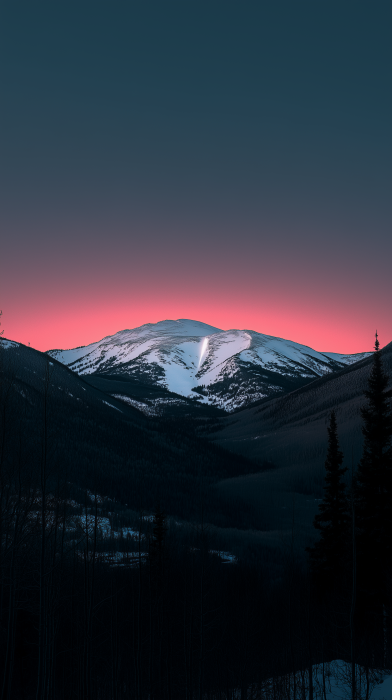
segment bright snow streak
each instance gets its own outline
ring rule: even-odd
[[[199,364],[198,366],[199,368],[201,364],[204,356],[207,350],[208,344],[208,338],[204,338],[202,345],[201,352],[199,360]]]

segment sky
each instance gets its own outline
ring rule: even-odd
[[[392,64],[392,3],[388,0],[311,0],[237,1],[227,0],[136,1],[0,0],[0,305],[4,335],[42,350],[82,346],[123,329],[167,319],[190,318],[222,328],[248,329],[293,340],[323,351],[356,352],[372,349],[377,328],[382,347],[392,340],[392,232],[391,228],[392,96],[390,75]]]

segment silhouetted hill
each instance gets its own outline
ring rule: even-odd
[[[4,459],[8,464],[22,462],[38,470],[42,456],[45,424],[48,456],[53,477],[67,475],[67,481],[79,488],[87,488],[126,504],[135,510],[153,511],[158,503],[169,514],[186,521],[198,519],[202,506],[206,517],[217,525],[257,526],[253,516],[238,504],[234,509],[213,492],[213,485],[223,478],[255,471],[258,467],[246,458],[239,458],[195,434],[192,421],[186,418],[188,410],[192,418],[199,410],[204,421],[207,414],[220,415],[220,411],[211,407],[194,405],[192,401],[185,401],[184,420],[169,419],[159,416],[148,417],[139,410],[113,397],[111,393],[116,382],[95,378],[93,386],[56,360],[29,347],[3,340],[0,345],[1,387],[1,419]],[[166,401],[178,399],[167,392],[161,398]],[[121,389],[132,394],[130,386]],[[102,391],[98,386],[104,386],[109,393]]]
[[[270,461],[275,467],[266,472],[228,480],[221,484],[221,490],[227,494],[239,493],[250,506],[256,503],[263,511],[270,527],[288,528],[295,509],[297,521],[311,522],[311,516],[318,502],[314,499],[321,498],[324,475],[324,466],[327,444],[327,424],[332,407],[336,410],[339,436],[347,467],[355,469],[361,453],[362,440],[360,408],[366,403],[364,395],[372,362],[372,356],[334,375],[321,378],[284,396],[264,401],[219,420],[215,432],[209,436],[218,444],[241,455],[260,462]],[[390,386],[392,386],[392,342],[382,350],[384,367],[390,378]]]

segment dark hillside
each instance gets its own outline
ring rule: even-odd
[[[152,511],[159,502],[168,514],[187,520],[198,517],[202,504],[206,515],[212,523],[222,526],[257,527],[257,510],[254,515],[240,506],[234,509],[212,491],[212,486],[220,479],[256,471],[258,467],[246,458],[239,457],[197,436],[189,422],[157,417],[148,418],[140,411],[92,386],[56,360],[25,346],[2,341],[1,355],[2,369],[2,399],[1,404],[4,459],[12,462],[18,459],[39,467],[42,454],[45,401],[47,408],[46,426],[47,448],[53,474],[67,474],[67,480],[81,488],[88,488],[125,503],[131,508]],[[227,515],[230,511],[230,523]]]
[[[264,513],[269,526],[286,529],[291,527],[294,508],[298,522],[311,524],[317,505],[316,499],[321,496],[324,473],[324,465],[327,443],[327,423],[330,412],[334,407],[337,417],[339,439],[347,466],[356,465],[360,457],[362,441],[360,410],[365,401],[364,395],[372,361],[370,357],[332,376],[326,376],[285,396],[261,402],[250,408],[244,409],[218,422],[219,429],[210,436],[217,444],[260,463],[269,461],[274,464],[275,468],[263,473],[241,477],[224,482],[220,487],[225,494],[239,493],[250,505],[257,503]],[[392,342],[382,350],[383,364],[392,384]]]
[[[271,700],[306,697],[307,678],[317,677],[312,664],[349,656],[349,632],[350,596],[333,597],[330,609],[317,603],[308,574],[304,549],[317,503],[299,467],[271,466],[260,475],[256,463],[198,436],[200,420],[148,416],[91,385],[43,353],[7,341],[0,343],[0,476],[0,545],[0,675],[3,679],[4,698],[19,700],[52,699],[157,700],[260,698]],[[284,419],[284,411],[265,404],[254,409],[254,422],[269,414],[272,443],[288,427],[302,426],[304,441],[313,418],[298,401],[296,420]],[[376,652],[385,659],[385,639],[363,634],[358,643],[358,660],[368,668]],[[316,421],[321,425],[329,404],[326,397]],[[292,406],[306,392],[295,392]],[[289,693],[295,685],[300,694]]]

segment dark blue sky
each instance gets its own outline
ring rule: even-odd
[[[347,325],[358,350],[369,346],[376,323],[386,343],[392,334],[390,314],[392,103],[391,76],[392,60],[392,5],[390,1],[268,2],[24,2],[0,2],[0,82],[1,86],[0,188],[0,219],[3,253],[1,293],[5,324],[23,341],[28,333],[35,344],[61,345],[66,339],[48,334],[54,307],[68,325],[67,306],[77,298],[81,316],[77,328],[87,327],[82,315],[97,318],[104,303],[107,317],[91,327],[92,338],[81,336],[77,345],[114,330],[171,315],[194,316],[218,326],[245,326],[331,349],[345,350],[336,339]],[[335,318],[340,323],[331,333],[332,347],[326,347],[325,329]],[[33,304],[42,308],[41,320],[31,324]],[[314,325],[317,307],[321,317],[317,332]],[[138,300],[142,284],[147,292]],[[121,306],[120,316],[110,313]]]

